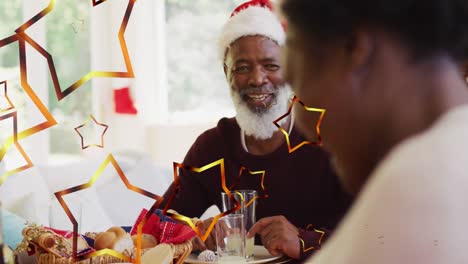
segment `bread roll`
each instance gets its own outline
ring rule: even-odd
[[[126,250],[133,250],[133,242],[129,234],[128,234],[120,227],[112,227],[105,232],[99,233],[96,237],[94,245],[95,250],[110,249],[120,252],[124,252]]]
[[[142,234],[142,244],[141,248],[144,249],[156,247],[158,244],[158,243],[155,237],[149,234]],[[133,235],[132,237],[133,243],[136,248],[137,245],[137,235]]]

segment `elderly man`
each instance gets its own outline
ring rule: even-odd
[[[334,165],[346,189],[359,196],[349,213],[326,246],[312,258],[310,263],[325,264],[346,263],[351,264],[384,263],[468,263],[467,237],[464,232],[468,218],[468,201],[466,192],[468,183],[468,90],[458,64],[468,60],[468,0],[434,0],[430,1],[384,0],[379,1],[339,0],[283,0],[282,9],[288,23],[286,78],[302,101],[309,106],[327,108],[327,121],[322,127],[325,148],[331,152]],[[297,112],[297,124],[301,131],[308,131],[308,118],[301,112]]]
[[[237,8],[224,27],[220,39],[220,54],[237,114],[235,118],[222,118],[216,127],[207,131],[200,135],[187,154],[183,164],[199,168],[221,158],[225,159],[226,182],[229,187],[236,179],[242,166],[251,171],[266,171],[264,185],[269,195],[267,199],[259,199],[257,206],[257,219],[262,218],[251,236],[258,233],[267,249],[274,255],[285,254],[294,258],[305,257],[304,249],[319,248],[320,233],[304,229],[310,224],[318,228],[333,228],[341,218],[350,203],[349,197],[342,191],[337,179],[331,169],[327,153],[318,147],[307,145],[290,154],[284,135],[274,126],[273,121],[288,111],[290,92],[283,79],[280,58],[280,46],[284,43],[285,35],[282,25],[269,8],[270,4],[266,1],[251,1]],[[215,203],[221,209],[221,184],[219,171],[211,170],[200,173],[195,173],[181,169],[179,182],[180,188],[169,207],[182,214],[193,217],[198,217],[209,207]],[[235,189],[256,189],[258,193],[262,193],[260,177],[245,172]],[[290,144],[298,144],[305,140],[295,128],[293,118],[286,118],[281,125],[290,132]],[[173,184],[165,194],[164,206],[174,192]],[[213,248],[215,243],[207,239],[206,246]]]

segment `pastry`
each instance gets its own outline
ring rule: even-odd
[[[158,243],[155,237],[149,234],[142,234],[142,243],[141,248],[144,249],[156,247],[158,244]],[[137,235],[133,235],[132,238],[134,246],[137,247]]]
[[[31,224],[23,229],[22,233],[23,235],[23,240],[18,246],[15,252],[17,254],[22,251],[28,251],[31,246],[34,246],[39,252],[45,251],[54,255],[55,257],[66,258],[72,257],[73,252],[73,238],[72,234],[67,234],[67,237],[58,234],[52,230],[44,227]],[[77,254],[86,254],[91,248],[84,239],[79,235],[77,238],[78,243],[77,246]],[[62,232],[64,231],[57,230],[57,232]]]
[[[127,250],[130,251],[133,249],[133,242],[131,236],[127,233],[120,227],[112,227],[105,232],[99,233],[96,237],[94,244],[94,248],[97,250],[107,249],[111,249],[119,252],[123,252]]]

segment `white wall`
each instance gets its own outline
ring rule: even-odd
[[[148,147],[153,158],[157,161],[158,165],[172,167],[172,162],[182,162],[187,151],[199,135],[206,130],[215,126],[217,122],[209,122],[201,124],[179,125],[159,125],[150,127],[146,130],[148,135],[147,140],[149,144]]]

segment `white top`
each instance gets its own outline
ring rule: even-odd
[[[441,117],[431,128],[420,134],[406,140],[393,149],[375,170],[350,211],[334,234],[321,250],[306,263],[316,264],[336,264],[340,263],[353,264],[393,264],[397,263],[424,264],[468,264],[468,104],[454,109]]]

